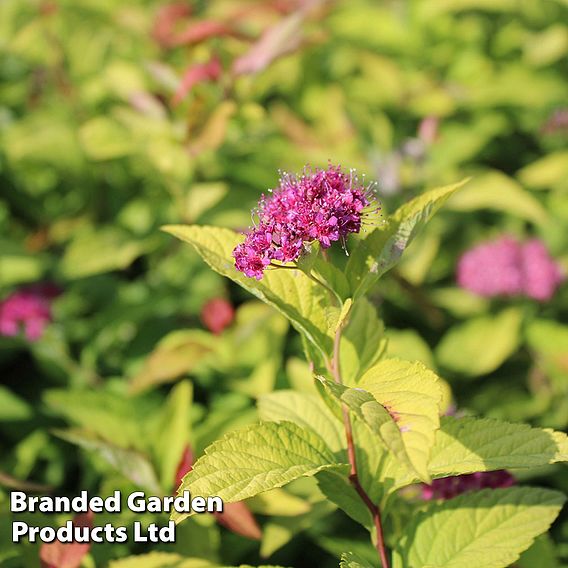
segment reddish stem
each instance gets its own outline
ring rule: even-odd
[[[389,561],[385,544],[380,510],[378,506],[373,503],[371,499],[362,486],[359,480],[357,468],[356,452],[352,426],[349,414],[345,405],[342,405],[343,420],[347,443],[348,457],[351,468],[349,477],[349,481],[356,491],[371,514],[375,528],[376,534],[376,547],[383,568],[390,568]],[[333,355],[331,366],[331,371],[335,381],[340,384],[343,384],[341,375],[340,364],[340,351],[341,335],[344,323],[337,328],[334,340]]]

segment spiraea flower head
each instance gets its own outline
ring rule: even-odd
[[[459,260],[457,270],[457,282],[461,287],[484,297],[509,296],[523,296],[545,302],[550,299],[564,278],[561,269],[549,253],[544,243],[537,239],[521,242],[511,236],[504,236],[496,240],[483,243],[467,251]]]
[[[371,186],[364,187],[353,171],[346,173],[339,167],[330,164],[327,169],[305,170],[301,177],[283,173],[280,179],[279,187],[260,200],[257,213],[258,224],[246,233],[245,241],[237,246],[233,252],[236,268],[249,277],[261,279],[264,271],[273,261],[284,263],[296,261],[305,249],[305,245],[317,241],[322,248],[327,248],[337,241],[344,241],[349,234],[360,232],[365,214],[375,204]]]

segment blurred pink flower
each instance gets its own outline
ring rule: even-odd
[[[504,236],[494,241],[483,243],[469,250],[460,258],[457,268],[457,279],[458,285],[479,295],[487,297],[504,296],[525,296],[541,301],[549,300],[563,279],[563,275],[558,265],[550,255],[542,242],[535,238],[523,244],[510,236]]]
[[[230,302],[222,298],[215,298],[208,301],[203,307],[201,313],[201,318],[205,327],[215,334],[219,334],[234,321],[234,309]]]
[[[422,484],[422,500],[443,499],[450,499],[468,491],[474,491],[489,488],[502,488],[509,487],[515,484],[515,478],[508,472],[504,470],[499,471],[481,472],[437,479],[433,481],[431,485]]]
[[[418,138],[427,144],[431,144],[435,142],[438,136],[438,133],[440,121],[438,117],[434,116],[426,116],[420,123],[418,127],[418,133],[417,131]]]
[[[51,322],[51,300],[61,292],[55,286],[48,284],[40,284],[17,290],[0,303],[0,335],[9,336],[17,336],[23,328],[26,338],[30,341],[36,341],[41,337],[45,328]]]
[[[541,127],[541,133],[546,135],[550,135],[560,133],[568,133],[568,108],[560,108],[555,110],[552,114]]]
[[[564,276],[559,266],[551,257],[548,251],[543,243],[537,239],[533,239],[528,241],[523,245],[521,257],[521,271],[523,275],[523,283],[525,295],[539,301],[548,301],[553,295],[557,288],[563,280]]]

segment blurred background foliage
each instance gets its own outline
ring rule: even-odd
[[[37,341],[0,336],[0,565],[9,567],[40,566],[39,545],[11,545],[6,499],[10,487],[72,495],[83,489],[102,495],[140,487],[155,493],[171,493],[183,456],[188,467],[209,443],[227,431],[256,420],[255,398],[276,388],[313,389],[299,340],[281,317],[213,273],[189,249],[158,230],[164,223],[194,223],[246,228],[259,195],[277,184],[278,170],[299,171],[307,164],[343,163],[378,181],[378,194],[386,212],[427,188],[470,176],[474,179],[452,200],[411,249],[400,267],[377,286],[374,299],[386,324],[389,355],[422,360],[449,381],[456,410],[565,430],[568,422],[568,287],[564,285],[548,303],[480,298],[456,286],[455,273],[458,256],[478,242],[505,234],[543,239],[555,259],[568,269],[568,5],[565,0],[357,0],[329,2],[312,0],[220,0],[167,3],[156,0],[2,0],[0,8],[0,300],[35,282],[54,282],[60,293],[50,306],[52,320]],[[370,553],[351,521],[326,501],[308,480],[250,501],[229,519],[193,518],[179,527],[176,546],[96,545],[82,561],[84,566],[123,566],[116,559],[161,548],[180,555],[229,564],[269,562],[292,566],[336,566],[338,555],[348,548]],[[568,560],[568,523],[558,522],[550,538],[539,540],[518,565],[552,567]],[[568,489],[565,471],[553,467],[531,474],[540,484]],[[127,513],[95,522],[132,523],[135,514]],[[34,516],[35,524],[53,524],[52,517]]]

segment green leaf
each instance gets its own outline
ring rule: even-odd
[[[114,120],[104,116],[100,116],[90,120],[82,126],[79,132],[79,137],[83,148],[88,157],[94,160],[105,160],[123,157],[133,152],[134,149],[132,137],[126,128]]]
[[[282,489],[277,488],[263,493],[247,500],[247,505],[251,512],[267,516],[276,516],[295,517],[307,513],[311,508],[310,504],[306,501]]]
[[[405,360],[418,361],[424,363],[426,367],[433,369],[435,366],[434,358],[429,346],[419,333],[413,329],[389,329],[386,333],[386,338],[388,343],[385,355],[389,358],[396,358]]]
[[[33,282],[41,279],[45,268],[45,260],[37,253],[31,254],[23,247],[4,239],[0,239],[0,287],[5,288],[25,282]],[[2,222],[0,220],[0,227]]]
[[[60,264],[60,270],[65,278],[73,279],[82,278],[114,270],[127,268],[133,261],[147,250],[148,243],[134,239],[127,233],[117,228],[108,226],[100,229],[87,228],[77,233],[66,249]]]
[[[189,373],[201,363],[214,355],[218,342],[216,337],[204,331],[193,329],[174,331],[163,337],[155,348],[146,359],[142,367],[132,378],[130,382],[130,392],[136,393],[173,381]]]
[[[345,433],[341,422],[328,409],[319,396],[309,393],[301,393],[290,390],[282,390],[260,396],[258,400],[258,412],[262,421],[290,421],[303,428],[309,429],[324,439],[331,450],[335,452],[341,451],[346,445]]]
[[[71,422],[93,433],[99,438],[126,449],[133,448],[144,451],[148,448],[147,441],[142,435],[142,411],[141,402],[131,399],[121,397],[110,391],[78,390],[67,391],[60,389],[47,391],[44,396],[44,401],[51,409]]]
[[[367,298],[361,297],[353,304],[350,311],[348,323],[341,336],[341,344],[340,359],[342,376],[345,384],[353,384],[357,382],[365,371],[379,360],[386,350],[387,345],[384,335],[385,331],[383,321],[378,318],[375,306]]]
[[[165,490],[170,491],[173,487],[177,467],[184,449],[189,442],[190,432],[190,410],[193,394],[192,384],[188,381],[182,381],[174,387],[164,405],[152,431],[157,433],[154,445],[154,452],[159,469],[161,485]]]
[[[515,180],[498,171],[490,171],[475,178],[460,192],[452,199],[447,208],[457,211],[469,212],[481,209],[492,209],[511,215],[516,215],[521,218],[541,225],[547,223],[549,217],[546,211],[539,201],[528,192]]]
[[[190,490],[192,496],[218,496],[226,502],[240,501],[268,490],[282,486],[302,476],[312,476],[325,469],[337,468],[341,465],[336,460],[332,451],[320,437],[312,431],[303,429],[291,422],[267,422],[253,425],[241,430],[230,433],[207,448],[204,455],[196,462],[192,471],[186,475],[178,491]],[[177,524],[189,515],[174,513],[171,517]]]
[[[315,541],[319,546],[334,556],[340,558],[345,554],[354,554],[356,558],[360,559],[366,562],[372,567],[377,560],[377,550],[365,535],[360,535],[364,538],[359,539],[350,534],[346,534],[341,536],[327,534],[325,535],[318,535]],[[346,550],[351,552],[345,553]]]
[[[188,558],[176,553],[162,552],[151,552],[151,553],[133,556],[109,562],[109,568],[215,568],[218,566],[204,559],[196,558]]]
[[[548,535],[542,535],[541,537],[537,538],[531,547],[522,554],[517,564],[519,568],[532,568],[536,566],[540,568],[559,568],[560,564],[557,556],[555,544]]]
[[[438,383],[438,377],[421,363],[417,362],[413,363],[399,360],[385,360],[380,362],[363,375],[359,385],[373,395],[374,399],[386,408],[396,423],[401,434],[407,456],[420,478],[428,481],[430,477],[427,467],[431,448],[434,444],[436,431],[439,427],[439,408],[443,394]],[[390,447],[399,447],[396,438],[390,438]]]
[[[373,525],[373,521],[369,511],[352,485],[346,475],[342,475],[338,472],[328,471],[319,472],[317,475],[318,484],[320,489],[328,499],[334,503],[352,519],[366,528],[370,531]]]
[[[404,443],[401,431],[388,411],[375,399],[371,393],[361,388],[349,388],[319,376],[320,381],[329,393],[342,404],[361,421],[368,425],[371,430],[376,434],[404,466],[413,471],[420,477],[420,473],[415,470]],[[425,476],[422,480],[427,483],[431,482],[430,476]]]
[[[506,568],[518,559],[520,554],[529,547],[535,537],[547,530],[558,514],[565,500],[564,495],[556,491],[524,487],[514,487],[505,489],[487,490],[466,494],[445,502],[432,504],[424,511],[416,515],[414,521],[408,529],[405,543],[401,549],[407,568],[472,568]]]
[[[441,242],[440,229],[429,231],[433,225],[430,226],[413,245],[402,260],[398,267],[399,274],[407,281],[415,286],[421,286],[427,277],[434,261],[439,253]]]
[[[440,287],[429,292],[429,297],[435,305],[449,311],[451,314],[459,319],[464,319],[482,314],[489,311],[490,302],[488,298],[484,298],[466,290],[456,287]]]
[[[347,266],[346,271],[356,298],[362,294],[385,273],[398,263],[403,253],[422,228],[453,193],[468,181],[463,181],[455,184],[431,190],[415,198],[402,206],[389,218],[387,223],[371,232],[365,239],[361,240],[353,252]]]
[[[329,303],[328,291],[314,282],[299,270],[279,269],[270,269],[266,271],[262,280],[247,277],[235,269],[232,254],[234,247],[243,240],[237,233],[228,229],[203,226],[186,226],[176,225],[163,227],[163,230],[192,245],[212,269],[234,281],[263,301],[273,306],[289,319],[294,327],[303,334],[324,354],[331,351],[332,339],[328,332],[329,327],[325,308]]]
[[[402,469],[408,476],[408,467],[401,468],[399,463],[393,455],[388,453],[382,443],[378,443],[377,437],[366,424],[355,418],[352,422],[358,477],[360,483],[373,503],[385,505],[384,499],[393,484],[393,478],[388,479],[383,475],[385,462],[389,463],[398,474]],[[325,470],[317,474],[318,485],[327,498],[333,502],[354,520],[366,528],[370,533],[374,535],[374,524],[368,508],[365,505],[350,481],[347,470]]]
[[[288,516],[271,518],[263,527],[263,535],[260,550],[261,557],[265,558],[270,556],[289,542],[297,534],[312,527],[330,516],[336,509],[332,503],[326,500],[322,500],[313,504],[311,508],[308,512],[292,517]]]
[[[563,151],[554,152],[526,166],[518,172],[518,176],[521,182],[532,188],[539,189],[547,189],[566,181],[568,174],[568,150],[561,150]]]
[[[57,436],[69,442],[77,445],[89,451],[97,454],[105,461],[115,469],[136,485],[144,488],[154,494],[160,494],[161,490],[154,470],[147,456],[135,450],[129,450],[116,446],[112,443],[101,440],[89,432],[76,429],[78,430],[58,431],[53,431]]]
[[[373,568],[373,566],[360,556],[352,552],[348,552],[341,555],[340,568]]]
[[[439,343],[435,351],[438,362],[445,368],[462,374],[466,376],[475,377],[490,373],[498,368],[511,355],[515,352],[519,342],[519,336],[522,319],[522,312],[515,308],[508,308],[496,316],[487,315],[472,319],[449,330]]]
[[[568,372],[568,357],[566,347],[568,344],[568,325],[564,325],[556,321],[541,319],[533,319],[527,327],[526,332],[526,337],[529,347],[537,353],[538,366],[544,369],[549,376],[558,377],[558,382],[560,387],[566,389],[568,386],[565,379]]]
[[[492,419],[467,417],[459,419],[446,417],[442,419],[442,426],[437,434],[429,465],[430,472],[433,476],[448,475],[513,468],[536,467],[560,461],[568,461],[568,438],[566,434],[548,429],[534,428],[525,424],[513,424]]]
[[[441,421],[441,427],[436,434],[436,440],[432,449],[428,469],[431,476],[435,478],[486,471],[535,467],[568,460],[568,438],[566,434],[548,429],[533,428],[525,424],[512,424],[492,419],[467,417],[463,418],[443,417]],[[399,469],[393,474],[388,473],[393,464],[385,467],[385,476],[396,477],[395,487],[401,487],[418,481],[407,477]]]
[[[286,374],[288,382],[294,391],[315,394],[317,393],[317,388],[313,378],[313,371],[309,363],[305,359],[297,357],[289,357],[286,362]]]
[[[0,422],[21,421],[30,419],[33,415],[33,408],[23,399],[14,394],[11,390],[1,385],[0,386]]]
[[[185,203],[186,218],[191,219],[192,223],[213,207],[224,198],[228,191],[228,187],[225,183],[213,182],[207,183],[193,184],[190,191],[187,196]]]

